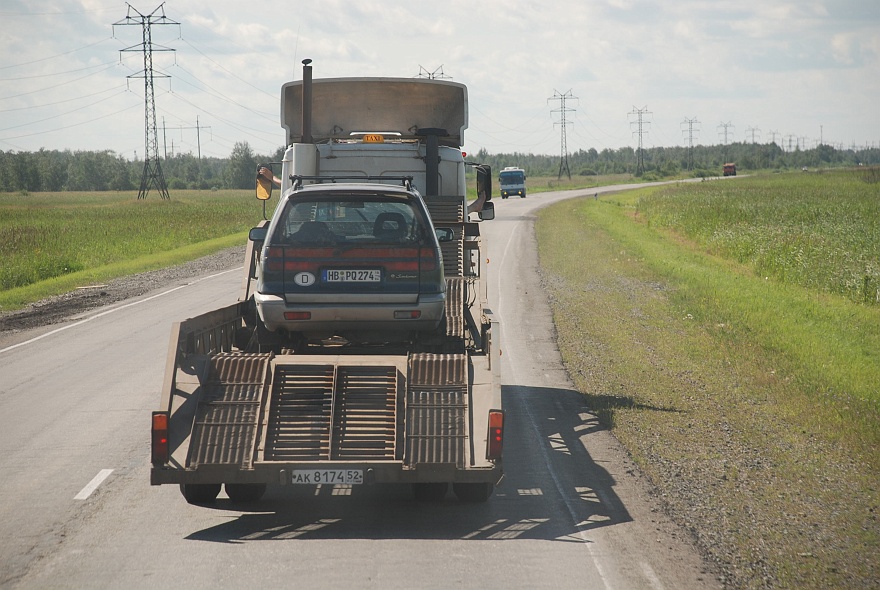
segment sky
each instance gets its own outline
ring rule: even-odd
[[[464,148],[466,152],[562,154],[564,136],[567,152],[638,147],[640,117],[642,147],[709,145],[736,142],[776,143],[785,148],[813,148],[820,142],[842,148],[880,146],[880,1],[876,0],[511,0],[321,0],[262,0],[254,3],[233,0],[136,0],[132,3],[103,0],[0,0],[0,151],[111,150],[128,160],[145,157],[145,90],[142,16],[149,15],[159,156],[187,153],[226,158],[237,142],[246,142],[256,154],[269,155],[285,143],[279,119],[281,85],[302,78],[301,60],[311,58],[314,78],[435,76],[466,84],[469,98],[469,123]]]

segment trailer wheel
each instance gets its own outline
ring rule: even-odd
[[[458,499],[463,502],[479,503],[486,502],[493,493],[494,487],[493,483],[453,483],[453,490]]]
[[[422,482],[420,483],[412,483],[414,496],[417,501],[430,502],[439,502],[443,500],[448,490],[448,482]]]
[[[206,504],[214,502],[221,489],[221,484],[180,484],[180,491],[188,503],[193,504]]]
[[[226,493],[232,502],[237,503],[255,502],[261,499],[266,492],[267,486],[265,483],[259,484],[237,484],[225,483],[225,489]]]

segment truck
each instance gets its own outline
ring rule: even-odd
[[[504,423],[500,383],[500,323],[488,305],[480,223],[494,218],[490,167],[465,161],[462,151],[467,120],[467,88],[448,80],[385,78],[312,78],[311,60],[303,60],[303,78],[281,87],[281,126],[287,131],[279,198],[271,219],[266,219],[266,202],[272,198],[272,182],[257,172],[257,198],[263,202],[263,219],[249,232],[240,293],[235,303],[173,324],[159,406],[151,415],[151,485],[178,485],[187,503],[214,503],[223,488],[231,502],[257,502],[271,486],[309,485],[335,489],[384,484],[410,484],[417,500],[440,501],[451,487],[459,502],[486,502],[501,479]],[[466,196],[466,166],[474,167],[479,200],[469,205]]]
[[[516,167],[505,167],[499,174],[499,178],[500,192],[502,199],[506,199],[512,195],[517,195],[522,198],[526,198],[526,189],[525,185],[526,175],[523,169]]]
[[[723,166],[723,176],[736,176],[736,167],[735,163],[724,163]]]

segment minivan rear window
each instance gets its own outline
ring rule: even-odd
[[[290,201],[278,222],[270,243],[296,245],[307,247],[349,243],[356,244],[401,244],[418,242],[423,236],[423,224],[411,204],[405,201],[378,198],[350,200],[336,198],[331,200],[325,199]]]

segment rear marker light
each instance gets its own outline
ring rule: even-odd
[[[287,320],[293,320],[291,321],[300,320],[311,320],[311,313],[307,311],[303,312],[284,312],[284,318]]]
[[[151,439],[152,437],[151,452],[151,460],[154,465],[161,465],[167,463],[169,459],[168,419],[168,412],[153,412],[152,416]]]
[[[403,310],[399,311],[394,311],[394,318],[403,320],[412,319],[419,319],[421,315],[421,311],[417,310]]]
[[[504,414],[503,410],[489,410],[488,436],[487,453],[487,459],[492,460],[500,460],[502,455]]]

